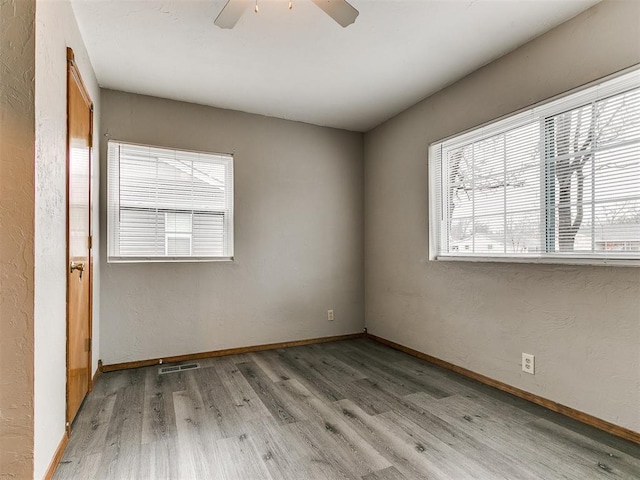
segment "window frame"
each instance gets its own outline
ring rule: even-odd
[[[234,219],[235,197],[235,159],[234,154],[228,153],[204,151],[181,148],[163,145],[154,145],[134,142],[112,138],[108,138],[106,145],[106,209],[107,263],[117,264],[150,263],[197,263],[220,262],[234,262]],[[191,218],[190,251],[193,252],[193,228],[194,216],[197,212],[212,215],[222,216],[225,231],[227,238],[229,255],[219,256],[123,256],[111,255],[112,228],[119,228],[119,222],[111,219],[111,199],[112,191],[111,187],[109,146],[111,143],[142,147],[156,148],[188,153],[228,157],[228,163],[231,186],[230,205],[227,210],[198,211],[189,211]],[[177,236],[181,233],[165,232],[161,235],[165,240],[164,252],[167,252],[166,235]],[[182,209],[158,209],[168,213],[187,213]],[[118,177],[117,191],[120,191],[120,182]]]
[[[446,207],[440,208],[444,200],[446,161],[442,151],[444,146],[449,147],[467,144],[472,140],[479,141],[478,131],[483,131],[483,138],[488,138],[515,127],[525,125],[527,121],[544,117],[549,117],[591,102],[595,89],[600,98],[621,93],[640,86],[640,67],[635,66],[581,86],[459,133],[431,143],[428,147],[428,249],[430,261],[494,262],[501,263],[556,264],[574,265],[640,266],[640,254],[627,256],[621,255],[613,256],[609,253],[579,252],[568,254],[564,252],[550,252],[542,251],[538,254],[531,254],[520,256],[504,253],[465,253],[458,248],[455,252],[439,252],[442,236],[449,233],[441,231],[443,212]],[[544,201],[545,191],[541,187],[541,209],[546,211],[548,204]],[[545,184],[544,163],[542,160],[540,184]],[[540,233],[543,239],[549,234],[547,225]],[[545,138],[541,133],[540,144],[544,152]],[[440,153],[436,155],[436,149],[440,149]],[[624,87],[631,84],[630,88]]]

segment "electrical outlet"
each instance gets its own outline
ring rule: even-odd
[[[522,353],[522,371],[523,371],[530,374],[535,374],[535,356],[530,354],[524,353]]]
[[[334,310],[332,309],[328,310],[327,311],[327,320],[329,321],[333,321],[334,319]]]

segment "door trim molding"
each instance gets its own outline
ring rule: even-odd
[[[80,86],[81,92],[85,100],[89,106],[92,112],[93,110],[93,102],[92,102],[87,89],[81,77],[79,69],[75,60],[75,55],[72,48],[67,47],[67,58],[68,70],[67,68],[68,75],[71,71]]]

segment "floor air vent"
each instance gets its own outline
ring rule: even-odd
[[[191,363],[182,365],[161,367],[159,370],[159,375],[178,372],[188,370],[192,370],[201,368],[199,363]]]

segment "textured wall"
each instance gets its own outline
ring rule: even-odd
[[[35,49],[34,36],[35,2],[27,1],[1,0],[0,5],[0,478],[31,478],[33,474],[33,390],[34,248],[33,244],[34,224],[34,87]]]
[[[640,431],[640,268],[553,266],[428,261],[428,231],[427,148],[430,143],[640,62],[640,1],[604,2],[416,105],[365,136],[365,316],[368,329],[372,333],[636,431]],[[520,371],[521,352],[536,354],[537,373],[533,377]]]
[[[363,189],[362,134],[126,93],[102,90],[102,132],[117,140],[205,151],[234,153],[235,191],[235,258],[233,262],[130,264],[106,264],[106,193],[102,182],[102,238],[101,354],[105,364],[228,348],[358,332],[363,329]],[[326,310],[335,309],[335,322],[326,321]],[[106,140],[103,135],[102,153],[106,155]],[[102,179],[106,178],[104,161]]]
[[[66,138],[67,46],[72,48],[84,82],[95,107],[94,120],[98,129],[100,91],[68,0],[58,1],[38,0],[36,12],[36,89],[35,102],[36,124],[36,176],[35,247],[35,425],[34,468],[35,478],[42,478],[64,433],[66,396],[66,166],[67,157]],[[99,269],[94,269],[94,329],[93,372],[97,367],[99,352]],[[99,188],[98,135],[96,135],[94,153],[94,229],[97,237],[98,218],[97,203]]]

